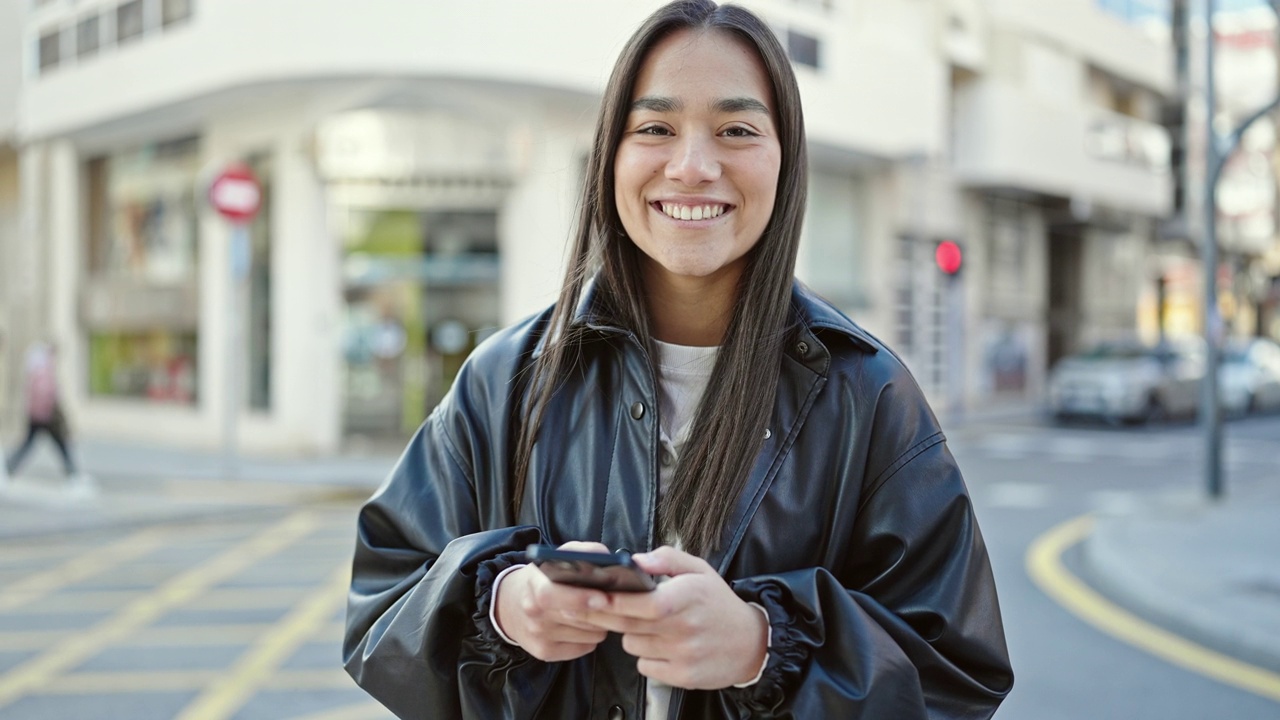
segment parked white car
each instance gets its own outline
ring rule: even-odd
[[[1280,345],[1268,338],[1232,339],[1224,347],[1219,377],[1221,402],[1225,412],[1236,415],[1280,409]]]
[[[1099,418],[1111,422],[1149,422],[1169,417],[1195,414],[1199,389],[1205,366],[1203,347],[1192,338],[1151,346],[1133,342],[1104,343],[1084,353],[1063,358],[1051,370],[1048,386],[1050,411],[1058,418],[1079,416]]]

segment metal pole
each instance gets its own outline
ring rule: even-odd
[[[228,259],[229,266],[226,329],[226,380],[225,403],[223,421],[223,476],[227,479],[237,479],[239,475],[238,449],[238,419],[243,403],[242,384],[244,356],[244,324],[246,279],[248,275],[250,259],[249,231],[246,223],[234,223],[231,228]]]
[[[1201,254],[1204,277],[1203,316],[1203,336],[1205,341],[1206,365],[1201,385],[1200,418],[1204,443],[1205,474],[1209,496],[1213,499],[1220,499],[1223,493],[1222,480],[1222,432],[1221,413],[1218,401],[1219,340],[1221,327],[1217,297],[1217,269],[1218,261],[1216,225],[1217,214],[1216,193],[1220,155],[1219,137],[1214,126],[1216,112],[1215,51],[1216,41],[1213,20],[1217,0],[1204,0],[1206,71],[1205,83],[1206,167],[1203,207],[1203,234]]]
[[[1218,264],[1216,188],[1229,155],[1240,143],[1248,128],[1280,107],[1280,95],[1248,117],[1225,138],[1218,134],[1213,124],[1216,111],[1215,64],[1215,37],[1213,23],[1217,0],[1204,0],[1206,38],[1205,87],[1206,129],[1206,159],[1204,195],[1204,235],[1201,250],[1204,275],[1204,336],[1206,348],[1206,367],[1201,386],[1200,418],[1205,446],[1205,473],[1210,499],[1219,500],[1224,494],[1222,462],[1222,410],[1218,401],[1219,368],[1222,340],[1225,334],[1217,300],[1217,269]],[[1280,19],[1280,0],[1270,0],[1269,5]]]

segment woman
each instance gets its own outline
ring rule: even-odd
[[[990,567],[960,473],[916,384],[891,351],[792,279],[808,180],[799,92],[785,54],[766,25],[745,10],[701,0],[681,0],[656,11],[625,46],[604,95],[568,275],[554,308],[501,332],[475,351],[450,392],[421,428],[388,481],[361,511],[344,655],[347,668],[357,682],[402,718],[986,718],[992,714],[1012,683]],[[649,593],[609,593],[553,583],[523,556],[534,542],[602,552],[630,548],[645,571],[668,579]]]

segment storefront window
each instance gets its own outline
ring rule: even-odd
[[[157,330],[149,332],[91,332],[90,337],[90,395],[142,398],[152,401],[193,405],[197,401],[196,362],[196,334]]]
[[[195,198],[199,156],[197,140],[189,138],[126,150],[89,160],[86,164],[88,276],[81,289],[80,306],[90,344],[89,383],[92,394],[187,404],[196,403],[198,380],[195,349],[198,342],[197,208]]]
[[[348,434],[401,435],[412,431],[445,394],[469,352],[497,326],[499,314],[497,216],[496,211],[351,210],[346,213],[344,275],[346,307],[345,358],[345,424]]]
[[[154,144],[90,161],[89,175],[91,212],[90,269],[91,274],[128,278],[153,284],[176,284],[194,281],[196,274],[196,252],[197,220],[195,188],[199,160],[197,140],[190,138]]]

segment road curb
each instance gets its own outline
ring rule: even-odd
[[[1080,569],[1086,582],[1121,605],[1174,633],[1192,641],[1248,663],[1280,673],[1280,635],[1250,624],[1218,608],[1206,607],[1179,588],[1171,586],[1141,553],[1141,539],[1134,538],[1142,532],[1141,524],[1147,520],[1142,510],[1131,515],[1098,515],[1093,531],[1082,542],[1080,548]],[[1185,513],[1190,520],[1203,510],[1185,508],[1181,510],[1164,509],[1164,513]]]

